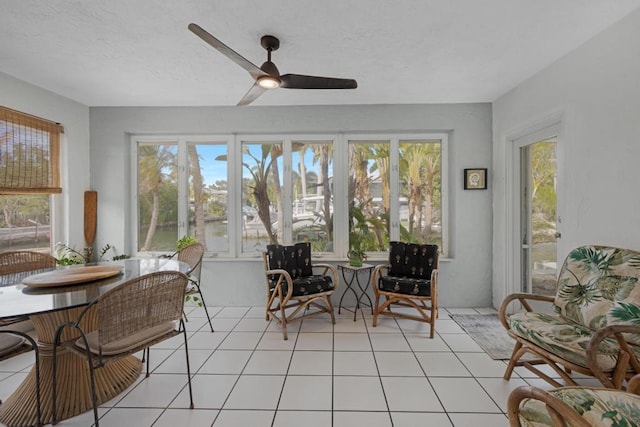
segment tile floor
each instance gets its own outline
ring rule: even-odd
[[[527,383],[550,388],[526,370],[518,370],[510,381],[502,380],[506,362],[491,360],[474,341],[449,317],[449,313],[477,313],[496,312],[492,309],[441,309],[435,339],[428,339],[428,328],[417,322],[380,317],[378,327],[372,328],[370,310],[359,311],[357,321],[353,322],[353,313],[343,310],[332,326],[328,316],[311,318],[289,326],[289,341],[284,341],[279,327],[264,320],[264,307],[209,307],[216,333],[211,333],[202,308],[194,308],[188,313],[189,349],[192,373],[195,409],[189,411],[184,359],[181,336],[152,348],[151,354],[152,375],[145,380],[143,376],[126,391],[99,408],[101,426],[177,426],[185,427],[266,426],[344,427],[351,426],[383,427],[427,426],[507,426],[506,399],[511,389]],[[5,399],[24,377],[33,360],[33,354],[29,353],[0,363],[0,399]],[[61,422],[59,426],[87,426],[93,423],[92,411]]]

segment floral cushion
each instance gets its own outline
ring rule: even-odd
[[[569,253],[559,274],[558,283],[558,290],[554,303],[556,310],[559,314],[593,330],[615,324],[630,324],[640,325],[640,269],[640,252],[616,248],[599,246],[584,246],[575,249]],[[640,336],[629,334],[626,338],[630,341],[640,345]]]
[[[630,427],[640,425],[640,396],[634,394],[608,389],[602,389],[575,387],[566,387],[548,391],[555,397],[565,402],[581,415],[590,425],[625,426]],[[543,402],[533,399],[524,399],[520,405],[519,414],[521,425],[527,427],[552,426],[553,424]]]
[[[575,364],[588,368],[586,356],[586,348],[594,332],[589,328],[557,315],[544,313],[525,312],[512,315],[509,319],[511,329],[515,334],[556,355]],[[617,359],[617,353],[619,349],[617,342],[613,339],[607,338],[601,343],[597,359],[597,363],[603,371],[611,371],[615,366]],[[635,354],[640,358],[640,346],[630,345]]]

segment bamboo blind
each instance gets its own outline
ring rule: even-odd
[[[60,124],[33,116],[4,107],[0,107],[0,194],[52,194],[61,192],[59,165],[60,135],[64,130]]]

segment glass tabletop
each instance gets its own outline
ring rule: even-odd
[[[147,274],[159,271],[179,271],[186,273],[191,267],[187,264],[173,259],[148,258],[144,259],[129,259],[111,262],[95,263],[75,266],[57,267],[61,269],[81,268],[85,266],[100,265],[122,265],[122,273],[115,276],[104,279],[72,285],[47,287],[31,287],[21,283],[25,278],[39,273],[56,270],[54,269],[42,270],[6,275],[0,275],[0,319],[21,316],[38,314],[87,305],[98,296],[128,280]]]

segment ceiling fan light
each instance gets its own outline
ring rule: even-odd
[[[260,87],[267,89],[274,89],[280,86],[280,79],[276,77],[268,75],[266,75],[258,77],[257,82]]]

